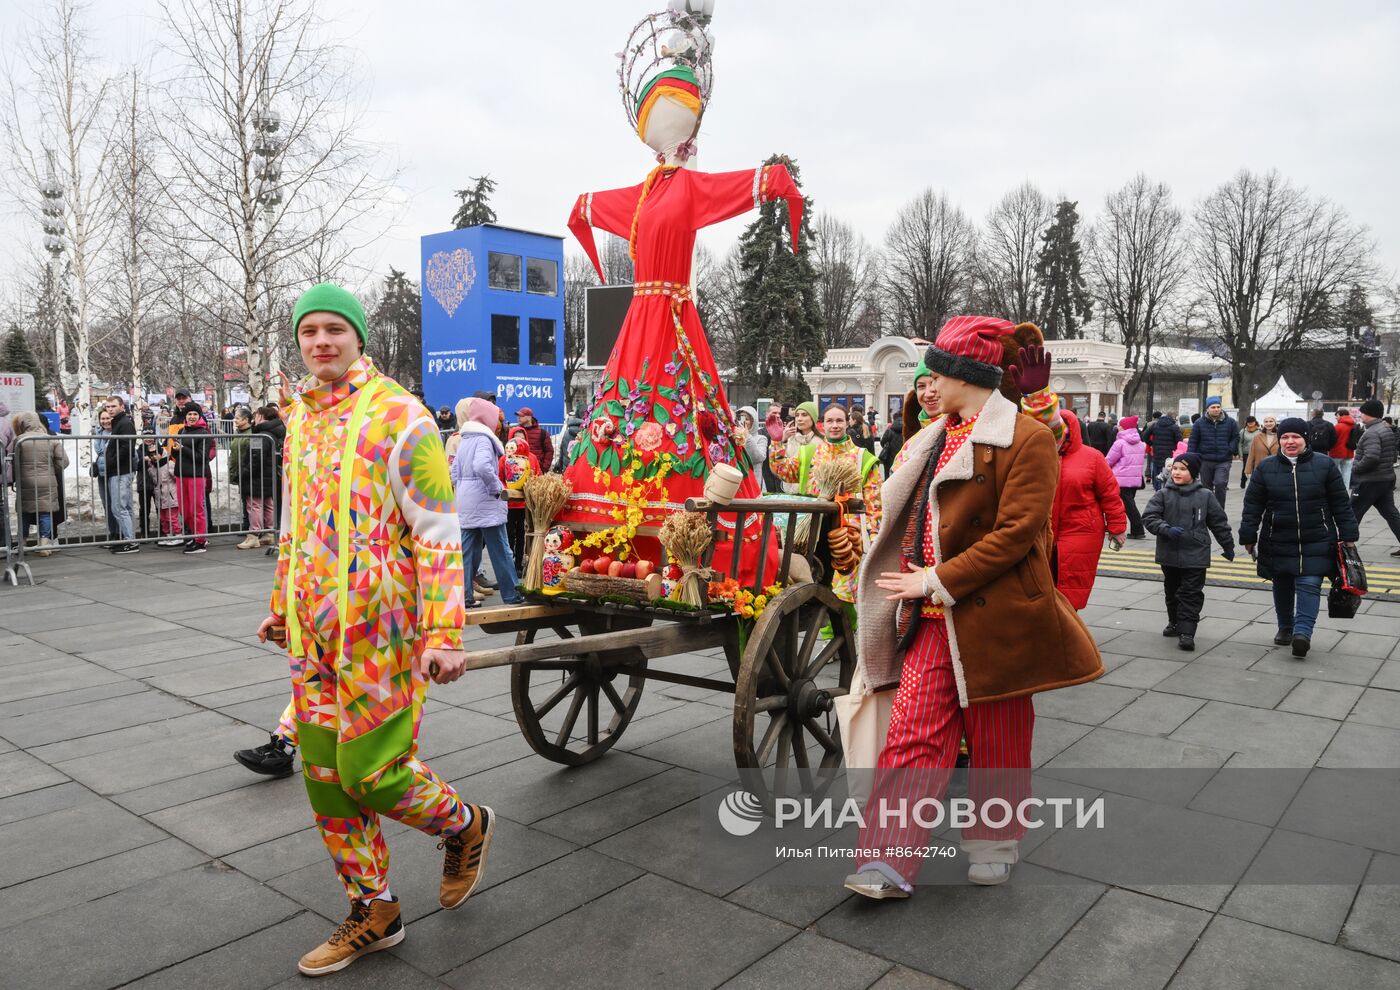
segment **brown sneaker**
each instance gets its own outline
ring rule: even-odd
[[[400,905],[396,897],[390,900],[372,900],[367,903],[353,902],[350,915],[338,926],[325,943],[303,956],[299,962],[298,969],[303,975],[316,976],[328,974],[345,968],[362,955],[391,947],[401,942],[405,936],[405,928],[400,917]]]
[[[456,835],[442,839],[438,845],[445,850],[443,874],[440,887],[440,905],[446,909],[453,909],[461,905],[477,887],[484,872],[485,858],[494,828],[494,814],[489,807],[471,805],[472,819],[468,827]]]

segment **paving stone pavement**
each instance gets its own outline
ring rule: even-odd
[[[688,806],[715,799],[730,752],[730,700],[707,690],[649,683],[635,720],[612,753],[588,767],[563,768],[533,754],[514,723],[508,670],[481,671],[429,694],[421,737],[424,755],[469,798],[493,803],[501,822],[483,887],[461,912],[436,910],[438,850],[420,834],[387,822],[395,885],[409,924],[405,942],[324,980],[329,987],[559,987],[1050,988],[1400,987],[1400,809],[1384,806],[1345,816],[1324,783],[1281,795],[1211,786],[1220,767],[1400,767],[1400,604],[1367,601],[1357,623],[1321,619],[1313,654],[1303,663],[1274,648],[1267,591],[1213,586],[1194,655],[1162,637],[1161,585],[1148,579],[1101,578],[1085,615],[1112,670],[1098,683],[1039,696],[1035,764],[1051,775],[1117,767],[1112,790],[1141,805],[1164,794],[1132,767],[1181,767],[1180,819],[1143,821],[1162,832],[1162,856],[1173,856],[1174,824],[1209,814],[1249,849],[1236,884],[1149,885],[1106,876],[1090,835],[1064,832],[1028,844],[1008,886],[930,885],[908,902],[874,905],[832,888],[775,886],[698,859],[680,822]],[[91,549],[33,561],[39,588],[0,588],[0,985],[21,988],[304,986],[294,962],[344,916],[344,900],[314,828],[300,781],[256,779],[231,762],[232,749],[261,742],[287,698],[285,658],[256,642],[272,561],[218,544],[197,563],[153,548],[122,559]],[[1314,862],[1326,883],[1250,883],[1272,864]],[[726,669],[714,653],[662,660],[671,669],[711,675]],[[1364,527],[1374,560],[1390,550],[1371,518]]]

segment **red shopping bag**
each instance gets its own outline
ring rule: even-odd
[[[1338,542],[1337,547],[1337,566],[1336,585],[1347,593],[1360,596],[1367,592],[1367,581],[1364,567],[1356,547]]]

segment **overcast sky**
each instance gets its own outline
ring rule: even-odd
[[[945,191],[978,221],[1001,193],[1028,178],[1052,195],[1079,199],[1082,216],[1096,213],[1104,195],[1139,171],[1169,183],[1185,208],[1241,168],[1278,171],[1340,204],[1373,230],[1387,274],[1400,270],[1400,203],[1394,179],[1400,144],[1393,105],[1400,90],[1400,4],[1392,2],[1066,3],[798,2],[719,0],[714,21],[716,90],[699,141],[699,168],[717,171],[753,166],[775,150],[797,158],[807,194],[877,244],[899,206],[927,185]],[[383,146],[386,165],[400,169],[401,214],[372,263],[418,271],[418,236],[450,227],[454,189],[485,172],[500,182],[494,202],[502,223],[560,234],[577,192],[637,183],[653,162],[628,126],[617,91],[615,55],[635,21],[665,0],[384,2],[337,0],[322,5],[334,33],[363,55],[366,113],[362,134]],[[152,0],[98,0],[90,14],[101,54],[117,66],[159,42],[159,6]],[[0,9],[0,38],[9,54],[34,0],[11,0]],[[710,231],[703,239],[715,251],[725,251],[744,225],[742,217]],[[3,223],[9,253],[38,235],[10,218]]]

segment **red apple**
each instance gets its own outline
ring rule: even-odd
[[[606,575],[613,560],[611,556],[607,554],[598,554],[593,560],[593,565],[595,573],[602,575]]]
[[[618,577],[622,575],[625,566],[623,562],[614,560],[610,564],[608,570],[608,575],[612,577]]]
[[[634,579],[638,576],[638,564],[630,561],[623,564],[621,571],[621,577],[625,578]]]
[[[650,574],[655,570],[654,564],[648,560],[643,559],[636,562],[636,578],[644,580]]]
[[[593,560],[586,559],[581,561],[580,562],[576,569],[583,574],[593,574],[595,569]]]

